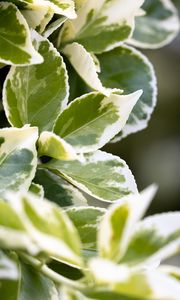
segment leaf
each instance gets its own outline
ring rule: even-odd
[[[17,264],[14,260],[5,254],[4,252],[0,251],[0,292],[1,290],[1,280],[17,280],[19,276],[19,272]]]
[[[72,102],[69,105],[59,116],[54,127],[54,132],[74,147],[75,150],[80,153],[85,152],[85,153],[95,151],[103,146],[113,138],[116,134],[122,130],[127,120],[132,109],[138,100],[142,93],[142,91],[138,91],[128,95],[122,95],[112,94],[108,97],[105,97],[102,93],[93,92],[82,96],[76,99]]]
[[[121,199],[121,201],[111,206],[101,221],[99,230],[98,235],[98,243],[99,255],[103,258],[113,260],[118,262],[126,251],[132,235],[135,226],[137,221],[142,217],[154,196],[156,190],[156,186],[151,186],[145,190],[140,194],[134,195],[130,195]]]
[[[34,48],[32,44],[29,29],[27,24],[23,16],[14,4],[6,2],[0,2],[0,62],[3,63],[13,65],[21,65],[19,66],[25,65],[38,64],[43,62],[43,58]]]
[[[126,195],[131,194],[137,193],[137,189],[135,181],[133,175],[124,161],[118,157],[101,151],[97,151],[94,153],[84,155],[84,160],[80,161],[79,160],[69,161],[64,162],[59,160],[53,160],[43,165],[44,168],[47,168],[58,174],[62,176],[74,185],[82,190],[88,194],[98,199],[109,202],[112,202],[122,198]]]
[[[20,190],[24,191],[28,190],[32,180],[35,174],[37,163],[37,154],[35,145],[38,137],[38,131],[36,127],[24,127],[20,129],[14,128],[5,128],[0,130],[0,178],[1,176],[0,185],[0,193],[1,195],[9,189],[16,191]]]
[[[76,229],[66,214],[56,205],[40,198],[32,194],[9,193],[6,197],[8,202],[1,201],[0,204],[0,239],[2,247],[17,250],[23,250],[32,255],[44,254],[48,257],[52,257],[65,263],[78,268],[83,265],[80,256],[80,248],[81,246],[79,237]]]
[[[35,178],[35,182],[40,184],[44,187],[45,197],[51,201],[57,203],[59,206],[64,207],[73,205],[78,206],[83,206],[87,205],[87,201],[81,193],[72,185],[68,183],[60,177],[47,170],[43,169],[37,169]]]
[[[51,130],[58,115],[66,106],[68,99],[69,90],[67,73],[65,65],[61,56],[50,42],[46,39],[36,35],[35,38],[36,47],[44,59],[44,63],[40,65],[25,67],[12,67],[5,81],[3,93],[3,101],[6,115],[12,126],[20,127],[25,124],[29,124],[39,127],[40,131]]]
[[[41,133],[41,134],[38,141],[38,152],[39,156],[47,156],[58,159],[67,160],[72,160],[77,158],[77,157],[76,153],[72,147],[72,146],[55,134],[51,132],[45,131]]]
[[[46,26],[52,18],[54,14],[54,12],[47,6],[41,6],[40,4],[40,7],[38,7],[31,9],[26,9],[22,10],[22,13],[26,20],[30,28],[36,29],[37,30],[41,33],[43,32]]]
[[[155,300],[166,299],[177,300],[177,295],[179,295],[180,290],[180,286],[179,282],[175,279],[160,272],[156,270],[151,270],[147,271],[143,270],[137,270],[128,268],[125,266],[120,266],[109,261],[103,260],[97,258],[93,258],[89,264],[90,268],[96,284],[99,288],[107,286],[109,291],[115,292],[127,296],[132,297],[132,299],[142,299]]]
[[[79,207],[75,208],[75,207],[66,209],[66,212],[76,228],[77,229],[81,239],[83,249],[87,249],[96,250],[97,233],[98,227],[99,229],[99,224],[102,218],[106,211],[105,209],[90,206],[88,207]]]
[[[145,219],[138,223],[134,229],[134,232],[132,236],[131,241],[128,248],[126,253],[121,262],[132,265],[136,264],[140,264],[144,265],[156,261],[160,261],[165,259],[168,257],[173,255],[180,250],[180,212],[166,213],[145,218]]]
[[[101,53],[105,51],[109,50],[121,44],[128,39],[131,35],[134,28],[134,18],[138,10],[142,4],[143,0],[132,1],[128,0],[116,0],[110,1],[102,0],[100,1],[86,1],[84,5],[78,10],[77,17],[75,20],[66,22],[62,34],[62,43],[66,43],[68,42],[75,41],[83,45],[86,49],[88,51],[96,53]]]
[[[29,189],[30,192],[33,193],[43,199],[44,197],[44,190],[42,185],[37,184],[33,182],[32,183]]]
[[[129,43],[137,47],[144,48],[150,48],[155,49],[164,46],[172,41],[176,37],[178,33],[180,28],[179,23],[179,19],[178,14],[176,9],[170,0],[145,0],[143,7],[142,7],[145,12],[145,15],[136,18],[136,22],[135,29],[132,39],[130,39]]]
[[[46,277],[42,275],[39,271],[34,270],[31,266],[21,263],[20,267],[21,269],[21,273],[20,288],[19,295],[17,299],[18,300],[57,300],[59,299],[57,291],[53,282]]]
[[[112,90],[104,87],[98,77],[96,66],[96,65],[92,56],[83,46],[75,42],[68,45],[63,49],[63,53],[67,56],[70,62],[76,71],[79,75],[86,83],[89,86],[94,90],[98,91],[107,96],[110,96]]]
[[[180,268],[177,266],[163,265],[159,267],[158,270],[159,270],[164,273],[180,281]]]
[[[54,12],[54,13],[62,15],[70,19],[72,19],[76,18],[76,15],[74,1],[72,0],[46,0],[47,4]]]
[[[101,68],[100,78],[104,86],[108,87],[115,88],[123,89],[125,94],[133,92],[135,90],[142,89],[143,93],[139,100],[134,107],[132,111],[126,124],[122,130],[120,134],[117,135],[113,141],[117,141],[126,136],[130,134],[146,128],[149,120],[154,109],[156,102],[157,94],[156,79],[153,67],[146,57],[138,51],[130,47],[124,46],[117,48],[113,50],[102,54],[98,56]]]
[[[14,279],[11,278],[0,280],[0,291],[2,299],[21,300],[58,300],[58,294],[56,289],[54,283],[44,276],[38,271],[33,270],[31,266],[20,263],[15,265],[17,270],[16,271],[18,276]],[[11,265],[14,262],[10,261]]]
[[[46,39],[47,38],[56,30],[61,26],[62,26],[67,19],[66,17],[61,17],[56,20],[50,23],[47,27],[43,33],[43,35]]]

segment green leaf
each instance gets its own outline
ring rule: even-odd
[[[156,190],[156,186],[151,186],[144,191],[140,194],[134,195],[130,195],[124,198],[118,203],[112,205],[103,218],[99,228],[98,237],[98,243],[99,255],[104,258],[114,260],[118,262],[126,251],[132,235],[134,227],[137,221],[142,217],[154,196]]]
[[[33,127],[24,127],[20,129],[14,128],[5,128],[0,130],[0,185],[0,193],[1,195],[9,189],[16,191],[22,190],[27,191],[35,174],[37,163],[37,154],[35,145],[38,137],[38,132],[37,128]]]
[[[6,2],[0,2],[0,62],[7,64],[14,65],[23,65],[38,64],[43,62],[43,58],[34,48],[32,44],[29,29],[27,24],[23,16],[14,4]]]
[[[103,215],[105,214],[106,210],[102,208],[99,208],[90,206],[88,207],[79,207],[75,208],[75,207],[67,209],[66,212],[71,220],[78,231],[81,239],[83,249],[87,249],[96,250],[97,233],[98,227],[99,229],[99,224],[101,220]]]
[[[123,46],[117,48],[113,50],[102,54],[98,56],[101,68],[100,78],[104,86],[108,87],[115,88],[123,89],[125,94],[133,92],[135,90],[142,89],[143,93],[139,100],[133,109],[126,124],[120,134],[115,137],[114,141],[117,141],[131,133],[144,129],[147,125],[156,103],[157,90],[156,83],[156,79],[153,67],[146,57],[138,51],[130,47]]]
[[[142,93],[142,91],[138,91],[128,95],[122,95],[112,94],[108,97],[107,97],[100,93],[94,92],[84,95],[76,99],[72,102],[69,105],[59,116],[54,127],[54,132],[74,147],[75,150],[80,153],[84,152],[85,153],[95,151],[103,146],[113,138],[116,134],[122,130],[127,120],[132,109],[138,100]]]
[[[138,223],[134,229],[134,232],[132,236],[126,253],[122,260],[122,263],[131,264],[129,265],[140,264],[144,265],[155,262],[163,260],[179,251],[180,247],[180,212],[175,213],[166,213],[145,218],[145,219]]]
[[[134,18],[138,10],[142,4],[144,0],[139,0],[135,1],[125,0],[121,1],[117,0],[110,1],[104,0],[99,1],[86,1],[83,6],[79,9],[77,13],[77,17],[74,21],[70,21],[66,22],[62,34],[62,43],[66,43],[70,41],[75,41],[83,45],[88,51],[96,53],[101,53],[108,50],[113,48],[121,44],[128,39],[131,35],[134,28]]]
[[[90,270],[94,278],[96,284],[99,289],[106,287],[108,287],[108,290],[114,292],[119,293],[126,296],[132,297],[132,299],[143,299],[154,300],[167,299],[176,300],[180,292],[180,285],[178,280],[169,276],[164,274],[157,270],[141,270],[130,268],[124,265],[121,266],[109,261],[96,258],[93,258],[89,264]]]
[[[129,43],[137,47],[144,48],[158,48],[163,46],[171,42],[177,35],[179,31],[180,26],[179,25],[179,19],[178,14],[176,9],[170,0],[145,0],[143,7],[142,7],[145,12],[145,15],[136,18],[136,22],[135,29],[132,39],[130,39]]]
[[[35,39],[36,47],[44,59],[44,64],[25,67],[12,67],[5,81],[3,95],[3,99],[6,115],[12,126],[20,127],[24,124],[31,124],[39,127],[40,131],[51,130],[58,115],[66,106],[69,92],[67,72],[63,59],[51,43],[46,39],[36,34]]]
[[[131,194],[137,193],[137,189],[135,181],[133,175],[124,161],[118,157],[101,151],[97,151],[94,153],[85,155],[82,161],[77,160],[71,161],[67,161],[53,160],[48,163],[43,165],[44,168],[47,168],[58,174],[62,176],[74,185],[90,195],[96,198],[104,201],[111,202],[120,199],[126,195]]]
[[[94,90],[98,91],[107,96],[110,96],[112,90],[104,87],[98,77],[96,63],[95,65],[94,57],[88,52],[86,50],[82,45],[74,42],[68,45],[63,49],[63,53],[67,56],[70,62],[76,71],[79,75],[86,83],[89,86]]]
[[[83,206],[87,205],[87,202],[83,195],[72,185],[68,183],[60,177],[47,170],[43,169],[39,169],[36,171],[35,182],[42,185],[44,189],[45,195],[45,197],[53,202],[57,203],[59,206],[64,207],[73,205],[78,206]]]
[[[31,255],[36,255],[44,253],[47,257],[52,257],[65,263],[79,268],[82,264],[80,256],[80,248],[81,246],[79,237],[76,229],[68,217],[58,206],[40,198],[32,194],[8,193],[6,198],[9,202],[0,201],[0,237],[1,245],[5,248],[15,249],[16,250],[21,249],[27,252]]]
[[[48,156],[57,159],[68,160],[72,160],[77,158],[77,157],[76,153],[72,147],[72,146],[55,134],[51,132],[44,131],[41,134],[38,141],[38,152],[39,156]]]

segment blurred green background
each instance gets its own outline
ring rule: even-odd
[[[127,162],[135,177],[140,191],[153,182],[158,183],[159,189],[155,199],[150,208],[149,213],[156,213],[161,211],[180,210],[180,35],[169,45],[159,50],[143,51],[153,64],[155,69],[158,81],[158,102],[148,127],[144,130],[138,133],[129,136],[118,143],[106,146],[106,150],[118,155]],[[174,2],[180,11],[180,0]]]

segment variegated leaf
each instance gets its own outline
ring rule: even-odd
[[[180,281],[180,267],[176,266],[167,265],[163,265],[161,266],[157,269],[164,273]]]
[[[175,212],[173,213],[166,213],[145,218],[145,219],[138,223],[134,229],[134,233],[133,234],[126,253],[122,259],[122,263],[133,265],[138,264],[144,265],[150,263],[163,260],[171,256],[180,251],[180,213]]]
[[[19,66],[25,65],[38,64],[43,62],[43,58],[34,48],[31,41],[31,38],[28,26],[23,16],[14,4],[6,2],[0,2],[0,62],[7,64],[14,65],[21,65]]]
[[[73,0],[47,0],[44,2],[44,0],[39,0],[40,3],[44,5],[44,3],[49,6],[54,12],[54,13],[62,15],[70,19],[72,19],[76,18],[75,5]]]
[[[111,1],[103,0],[95,1],[97,0],[93,0],[89,1],[85,1],[84,5],[78,10],[78,14],[77,18],[73,21],[68,21],[65,25],[61,37],[62,44],[71,41],[75,41],[83,45],[88,51],[96,53],[100,53],[106,51],[115,47],[121,44],[128,39],[131,35],[134,29],[134,18],[143,2],[143,0],[137,0],[132,2],[131,0],[115,0]]]
[[[141,88],[143,91],[143,93],[139,100],[133,109],[125,126],[121,132],[117,135],[113,141],[117,141],[126,136],[130,134],[138,131],[144,129],[147,125],[156,103],[157,94],[156,79],[153,67],[152,65],[144,55],[138,51],[130,47],[124,46],[117,48],[113,50],[102,54],[98,56],[101,68],[100,78],[104,86],[114,88],[124,89],[124,93],[130,93]]]
[[[180,285],[178,280],[169,276],[164,274],[157,270],[142,271],[138,270],[131,269],[124,265],[120,266],[116,264],[109,261],[99,259],[95,258],[90,261],[89,266],[95,281],[99,289],[106,287],[108,287],[108,290],[114,292],[122,294],[122,295],[132,297],[132,299],[162,300],[169,299],[174,300],[178,300],[179,295],[180,291]]]
[[[96,65],[92,56],[89,52],[87,52],[85,48],[80,44],[74,42],[74,43],[68,45],[63,49],[63,53],[67,56],[70,62],[76,71],[79,75],[86,83],[86,84],[94,90],[98,91],[107,96],[110,96],[112,90],[104,87],[99,79],[97,72]]]
[[[163,46],[171,42],[175,38],[179,31],[180,27],[179,19],[178,14],[176,9],[170,0],[145,0],[143,7],[142,7],[145,12],[144,16],[137,17],[136,20],[135,30],[133,36],[129,41],[129,43],[137,47],[144,48],[158,48]]]
[[[21,249],[32,255],[38,255],[39,253],[43,253],[56,259],[79,268],[82,264],[80,256],[80,248],[81,246],[79,237],[75,227],[67,216],[59,207],[52,203],[38,197],[33,194],[8,193],[6,197],[8,202],[0,201],[0,235],[1,247],[6,248],[10,248],[16,250]]]
[[[3,93],[3,99],[6,115],[12,126],[20,127],[24,124],[31,124],[39,127],[40,131],[47,130],[51,130],[58,115],[66,106],[68,99],[69,90],[67,73],[65,65],[61,56],[50,42],[46,39],[38,35],[35,35],[35,39],[36,47],[43,57],[45,62],[39,65],[24,67],[12,67],[5,81]]]
[[[61,26],[62,26],[67,19],[66,17],[61,17],[56,20],[50,23],[47,27],[43,33],[43,36],[47,38],[56,30]]]
[[[124,161],[118,157],[101,151],[97,151],[90,154],[86,154],[82,159],[82,161],[78,160],[71,161],[67,161],[53,160],[48,163],[44,164],[43,166],[62,176],[74,185],[82,190],[88,194],[98,199],[109,202],[112,202],[122,198],[126,195],[131,194],[137,193],[137,189],[135,181],[133,175]]]
[[[51,132],[45,131],[41,133],[41,134],[38,141],[38,152],[39,156],[48,156],[56,159],[67,160],[72,160],[77,158],[76,152],[74,150],[72,146],[55,134]]]
[[[51,201],[56,203],[60,206],[63,207],[72,206],[85,206],[87,205],[87,201],[80,191],[57,175],[47,170],[39,168],[36,172],[35,181],[37,183],[43,186],[45,194],[45,197]]]
[[[142,217],[154,196],[156,190],[156,186],[151,186],[140,194],[135,195],[131,195],[123,198],[120,202],[113,205],[111,207],[107,212],[102,220],[98,234],[98,243],[99,253],[101,257],[117,261],[119,261],[126,251],[132,235],[135,226],[137,221]]]
[[[29,26],[34,29],[38,30],[38,32],[42,33],[44,30],[46,26],[52,18],[54,14],[54,12],[47,6],[42,6],[38,7],[37,7],[34,9],[26,9],[22,10],[22,13],[26,20]]]
[[[95,151],[102,147],[114,137],[118,133],[122,130],[134,106],[142,94],[141,90],[137,91],[137,92],[127,95],[110,94],[109,98],[100,93],[94,92],[84,95],[76,99],[72,102],[69,105],[59,116],[54,127],[54,132],[74,147],[75,150],[80,153],[85,153]]]
[[[97,237],[97,233],[99,226],[99,224],[102,218],[106,211],[105,209],[91,206],[87,207],[79,207],[67,208],[66,212],[71,220],[78,231],[81,239],[83,249],[91,250],[95,250],[97,249],[96,245]]]
[[[19,276],[19,272],[17,262],[16,262],[11,258],[4,253],[5,252],[0,251],[0,292],[1,290],[1,280],[17,280]]]
[[[0,278],[0,294],[2,299],[21,300],[57,300],[59,299],[57,291],[53,282],[39,272],[39,271],[35,270],[30,266],[23,263],[19,263],[15,262],[9,260],[9,264],[15,264],[17,274],[16,278],[5,277],[1,280]]]
[[[33,127],[24,127],[20,129],[14,128],[5,128],[0,130],[0,178],[1,176],[0,185],[0,193],[1,195],[9,189],[17,191],[22,190],[28,190],[35,173],[37,165],[37,154],[35,145],[38,137],[38,132],[37,128]]]

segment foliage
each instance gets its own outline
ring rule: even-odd
[[[133,175],[125,161],[100,149],[109,142],[115,142],[146,127],[155,106],[157,94],[156,79],[153,67],[146,57],[134,47],[155,49],[167,44],[178,34],[179,22],[176,10],[169,0],[98,0],[9,0],[0,2],[0,86],[2,97],[1,116],[5,115],[2,128],[0,132],[0,297],[4,300],[59,300],[117,300],[164,299],[178,300],[180,293],[180,271],[178,267],[160,266],[160,262],[180,251],[180,212],[174,212],[142,218],[156,191],[156,186],[151,186],[139,194]]]

